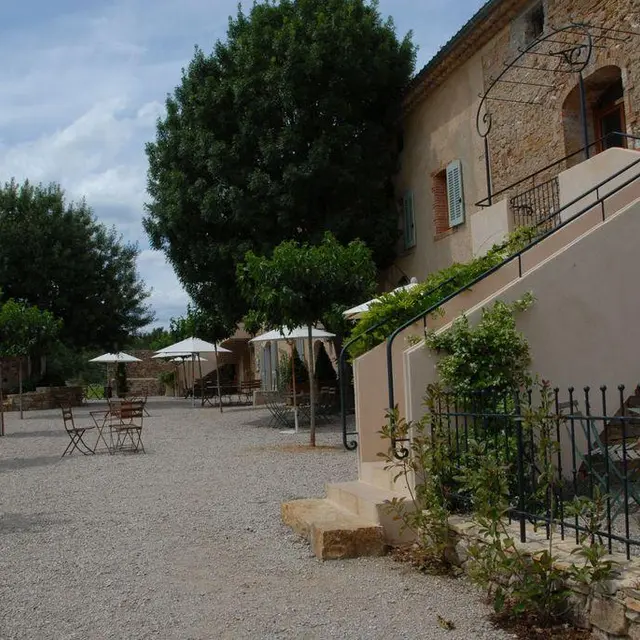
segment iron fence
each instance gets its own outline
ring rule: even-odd
[[[509,205],[514,217],[515,227],[531,227],[538,226],[541,232],[546,232],[555,228],[559,223],[559,216],[553,215],[560,210],[559,182],[557,176],[534,186],[510,198]]]
[[[549,389],[546,395],[538,389],[500,395],[484,393],[463,396],[439,392],[430,398],[427,428],[439,427],[448,444],[450,471],[447,475],[451,484],[449,491],[454,509],[463,513],[471,510],[473,497],[465,493],[456,482],[472,459],[474,449],[507,470],[510,520],[519,522],[521,541],[526,542],[527,523],[533,523],[545,530],[548,539],[552,526],[562,537],[575,537],[577,544],[581,533],[590,533],[571,506],[581,497],[599,500],[603,508],[595,535],[612,551],[624,551],[627,556],[640,554],[640,387],[629,394],[621,384],[613,391],[604,386],[597,389]],[[546,490],[541,496],[540,477],[551,469],[553,478],[545,481]],[[546,424],[547,441],[540,426]]]

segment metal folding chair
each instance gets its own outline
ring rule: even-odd
[[[93,455],[95,448],[91,449],[86,443],[83,438],[85,433],[94,429],[94,425],[80,427],[76,427],[73,414],[71,407],[66,406],[62,406],[62,415],[65,429],[70,438],[70,442],[61,457],[72,454],[75,449],[84,455]]]
[[[583,414],[575,407],[571,407],[571,403],[567,402],[559,405],[559,409],[570,409],[570,416],[562,414],[566,421],[566,427],[569,432],[571,423],[581,429],[587,444],[587,452],[582,452],[576,448],[575,452],[581,463],[583,473],[591,476],[603,494],[608,493],[611,506],[612,520],[628,508],[628,501],[640,506],[640,493],[636,488],[640,476],[637,465],[640,459],[640,455],[634,446],[637,442],[638,438],[628,434],[625,442],[613,440],[605,430],[604,441],[598,431],[598,422]],[[618,422],[630,419],[612,416],[604,430],[610,429]],[[627,489],[625,494],[625,484]]]
[[[110,432],[111,440],[111,448],[112,452],[121,451],[141,452],[146,453],[141,437],[143,424],[144,410],[144,403],[140,402],[123,401],[119,406],[113,408],[111,414]]]
[[[271,427],[279,427],[290,428],[294,426],[293,419],[293,410],[292,406],[286,404],[279,395],[272,395],[270,394],[265,397],[265,404],[269,410],[272,416],[269,425]]]

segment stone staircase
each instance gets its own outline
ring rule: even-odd
[[[408,532],[401,532],[401,524],[389,510],[387,503],[393,499],[409,498],[405,482],[394,479],[391,471],[385,470],[383,462],[362,464],[360,480],[328,484],[326,488],[326,498],[297,500],[283,504],[281,508],[283,522],[299,534],[307,538],[315,555],[320,559],[339,559],[382,555],[387,552],[389,545],[409,542],[412,538]]]

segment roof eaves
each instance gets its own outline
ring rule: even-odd
[[[528,0],[488,0],[471,18],[435,55],[414,77],[407,88],[405,96],[405,108],[410,111],[428,88],[427,81],[437,76],[439,71],[445,66],[449,56],[457,50],[461,54],[459,64],[468,58],[467,54],[471,49],[475,51],[478,47],[476,41],[468,42],[469,46],[465,46],[465,40],[469,40],[469,36],[480,26],[501,28],[503,15],[512,13],[514,9],[526,4]]]

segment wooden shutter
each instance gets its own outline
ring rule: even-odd
[[[413,204],[413,195],[411,191],[407,191],[403,198],[404,230],[404,248],[407,249],[412,248],[416,243],[414,207]]]
[[[460,160],[455,160],[448,165],[446,170],[447,192],[449,219],[449,227],[457,226],[463,223],[465,218],[463,186],[461,164]]]

